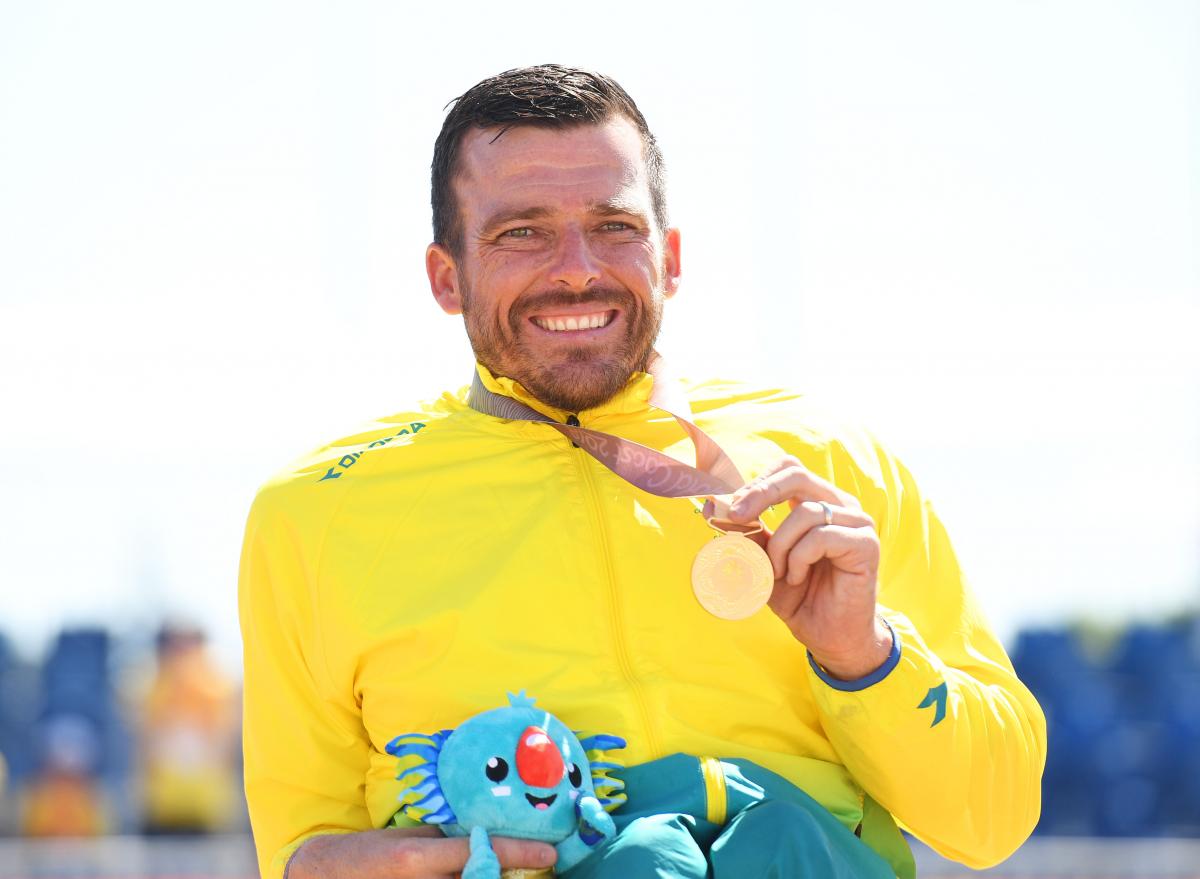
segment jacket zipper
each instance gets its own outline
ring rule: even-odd
[[[613,566],[608,529],[602,511],[591,467],[590,455],[582,450],[577,450],[577,459],[585,483],[594,522],[599,537],[601,554],[606,575],[613,635],[613,642],[620,670],[632,694],[633,700],[641,719],[645,735],[644,740],[651,759],[660,756],[660,750],[653,728],[642,685],[635,676],[622,622],[615,573]],[[572,413],[567,420],[567,425],[580,426],[579,418]]]

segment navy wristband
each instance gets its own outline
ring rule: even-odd
[[[831,677],[816,661],[811,651],[807,651],[807,657],[810,665],[816,675],[829,686],[839,691],[848,692],[861,691],[883,680],[898,665],[901,655],[900,639],[889,621],[882,617],[878,617],[888,629],[892,638],[892,647],[888,656],[882,665],[874,671],[863,677],[853,680],[841,680]]]

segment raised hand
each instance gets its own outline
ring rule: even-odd
[[[863,677],[883,665],[892,647],[892,634],[876,615],[877,579],[880,549],[874,522],[864,511],[856,498],[808,471],[797,459],[788,457],[731,496],[729,519],[740,524],[754,522],[769,506],[786,501],[792,511],[764,544],[776,579],[769,606],[831,676],[848,680]]]

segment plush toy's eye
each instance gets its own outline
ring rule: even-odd
[[[503,759],[499,757],[492,757],[487,763],[485,769],[486,776],[493,782],[500,782],[508,775],[509,769],[508,763]]]
[[[569,770],[568,775],[569,781],[573,786],[578,788],[582,782],[582,773],[578,765],[572,763]]]

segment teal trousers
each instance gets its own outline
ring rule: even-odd
[[[564,879],[895,879],[896,873],[888,863],[812,798],[782,778],[744,761],[723,761],[728,819],[720,826],[708,820],[707,794],[697,758],[674,755],[620,771],[629,799],[612,815],[619,831],[612,841],[567,872]]]

